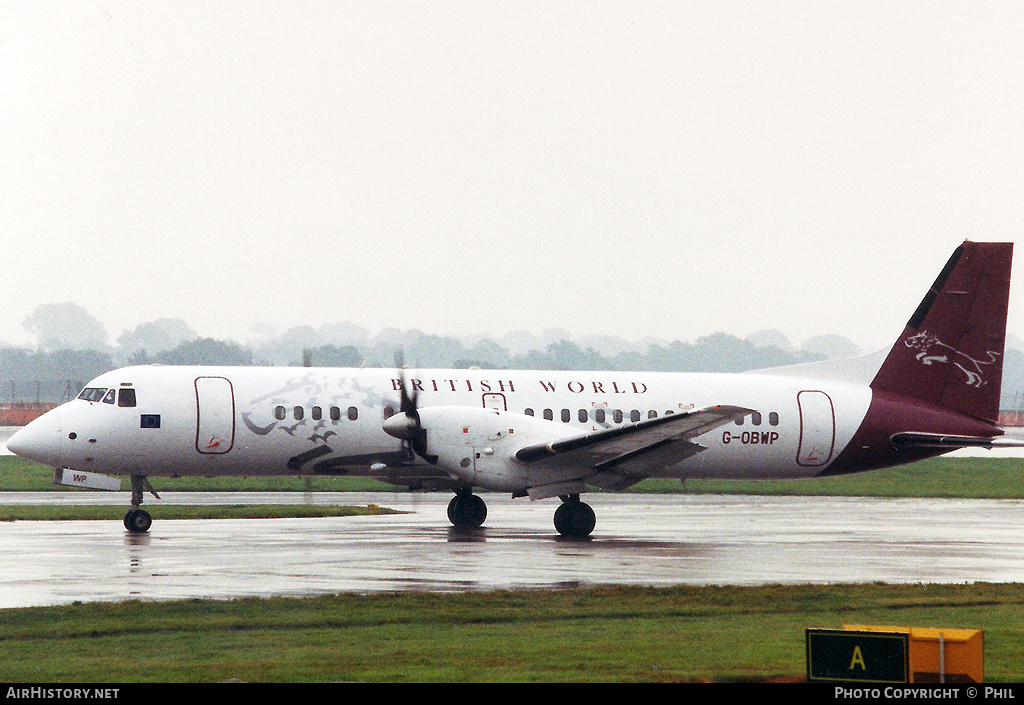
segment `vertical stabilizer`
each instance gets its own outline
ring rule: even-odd
[[[967,241],[956,250],[909,321],[906,328],[887,356],[870,387],[878,391],[889,392],[933,404],[994,423],[998,419],[1013,243],[976,243]]]

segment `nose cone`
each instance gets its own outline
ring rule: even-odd
[[[59,411],[54,409],[34,420],[13,435],[7,442],[8,449],[16,455],[42,463],[55,466],[62,466],[64,458],[63,450],[64,446]]]
[[[402,440],[410,440],[417,435],[419,428],[419,421],[408,414],[404,413],[398,413],[385,420],[382,425],[382,429],[389,435]]]

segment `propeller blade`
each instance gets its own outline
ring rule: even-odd
[[[399,352],[396,356],[396,363],[398,368],[399,378],[401,383],[400,388],[400,411],[418,419],[417,407],[418,397],[418,392],[414,389],[411,395],[409,392],[406,383],[405,368],[402,354]]]
[[[394,437],[400,439],[406,456],[411,460],[417,455],[426,458],[426,433],[421,424],[421,420],[418,411],[418,390],[414,389],[410,392],[407,385],[403,356],[400,350],[396,355],[396,365],[398,369],[398,377],[400,381],[400,405],[399,412],[385,421],[382,427],[385,432]]]

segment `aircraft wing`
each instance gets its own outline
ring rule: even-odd
[[[550,443],[523,447],[515,455],[520,462],[537,465],[535,481],[528,492],[534,499],[573,493],[565,489],[583,483],[604,489],[621,490],[657,473],[660,469],[681,462],[706,448],[692,440],[716,428],[751,414],[753,410],[735,406],[720,405],[678,413],[623,426],[558,440]],[[549,470],[556,464],[560,472],[553,473]],[[567,467],[572,469],[568,476],[564,471]]]

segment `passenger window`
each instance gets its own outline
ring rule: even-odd
[[[107,404],[114,404],[115,400],[116,390],[110,389],[104,397],[102,401]]]
[[[603,408],[599,408],[595,410],[595,418],[596,422],[601,424],[605,423],[606,417],[606,413]]]
[[[331,421],[336,422],[340,420],[341,416],[341,411],[339,407],[335,406],[331,406],[329,412]]]
[[[569,409],[562,409],[561,412],[561,418],[562,422],[567,423],[571,421],[571,413]]]
[[[613,413],[613,419],[616,424],[622,423],[623,419],[623,411],[616,409]]]
[[[302,420],[304,417],[304,408],[300,406],[295,406],[293,410],[294,420]]]
[[[123,388],[119,390],[118,397],[118,407],[136,407],[136,390],[133,388]]]
[[[314,406],[311,410],[311,415],[313,420],[322,420],[322,409],[318,406]]]
[[[534,410],[532,408],[528,408],[524,410],[524,414],[528,416],[532,417],[536,414],[534,414]]]
[[[587,410],[581,408],[578,412],[578,419],[580,423],[585,423],[588,421],[589,417]]]
[[[394,408],[390,406],[385,406],[383,410],[383,416],[385,420],[393,416],[395,412]]]
[[[654,410],[650,410],[648,413],[648,418],[650,419],[657,418],[657,412]]]
[[[274,415],[277,420],[284,420],[286,417],[286,411],[285,407],[281,406],[277,406],[274,411]]]
[[[631,422],[635,423],[639,422],[641,418],[641,414],[639,410],[632,410],[630,413],[630,418]]]
[[[762,422],[762,417],[760,412],[753,412],[751,415],[752,422],[754,426],[760,426]]]
[[[779,426],[779,416],[777,412],[769,412],[769,424],[772,426]]]
[[[358,416],[358,410],[356,406],[352,406],[348,408],[347,414],[349,421],[353,421],[357,420]]]
[[[553,420],[553,412],[550,408],[546,408],[543,412],[543,418],[546,420]]]

